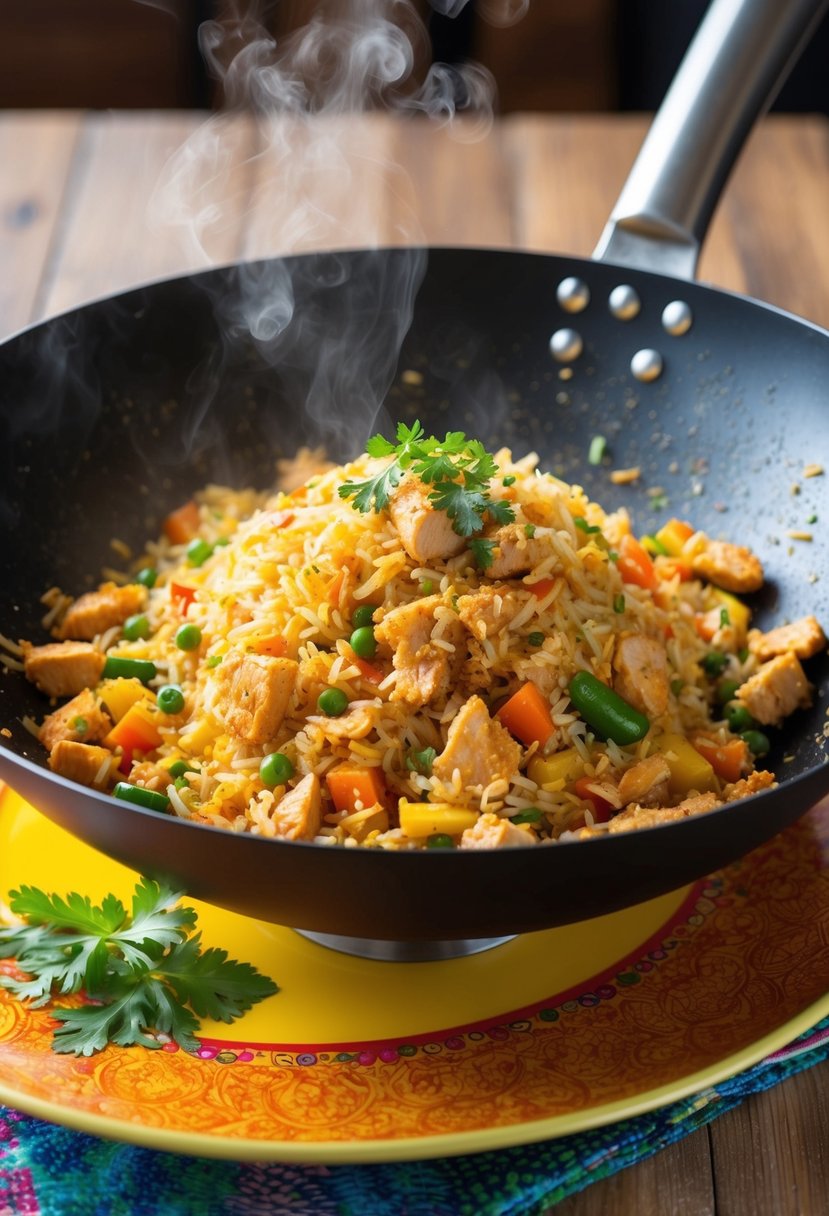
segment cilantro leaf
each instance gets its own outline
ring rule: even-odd
[[[52,1044],[56,1051],[88,1055],[109,1043],[160,1046],[150,1031],[169,1033],[183,1048],[193,1049],[200,1015],[231,1022],[258,1001],[278,991],[275,983],[252,966],[229,959],[225,951],[214,947],[202,951],[195,909],[178,906],[180,894],[150,878],[142,878],[135,887],[130,914],[116,897],[109,894],[98,907],[87,897],[72,892],[64,898],[25,886],[9,895],[10,908],[29,922],[0,928],[0,957],[14,957],[24,978],[0,975],[0,985],[34,1007],[44,1007],[54,996],[85,992],[96,1004],[51,1010],[59,1025]]]
[[[478,566],[482,569],[486,569],[493,564],[493,557],[494,541],[484,538],[474,538],[469,543],[469,547]]]
[[[384,510],[388,504],[391,491],[398,485],[403,475],[403,471],[396,462],[375,477],[363,482],[346,483],[339,487],[338,494],[342,498],[356,497],[353,506],[363,514],[373,509],[378,512]]]
[[[435,485],[429,497],[439,510],[444,510],[452,521],[454,531],[464,537],[472,535],[482,530],[482,516],[487,507],[486,499],[480,492],[467,490],[457,482],[441,481]]]
[[[515,513],[511,504],[504,500],[492,500],[488,503],[487,510],[490,515],[497,523],[502,524],[513,522],[515,518]]]

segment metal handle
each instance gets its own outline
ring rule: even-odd
[[[711,217],[733,165],[754,122],[771,103],[829,5],[829,0],[713,0],[690,46],[656,116],[593,255],[599,259],[692,279]]]

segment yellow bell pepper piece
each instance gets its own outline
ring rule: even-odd
[[[569,748],[546,757],[535,756],[530,760],[527,770],[528,777],[539,786],[543,787],[556,782],[572,783],[584,772],[584,762],[576,748]]]
[[[694,534],[694,528],[689,524],[673,517],[655,533],[655,539],[661,544],[668,555],[676,557],[682,555],[685,544]]]
[[[714,770],[712,766],[693,746],[684,736],[673,733],[667,733],[655,738],[653,752],[663,754],[670,768],[669,789],[672,794],[684,795],[693,790],[704,792],[713,790],[716,785]]]
[[[405,835],[411,837],[424,837],[438,833],[455,836],[474,826],[479,817],[479,812],[444,803],[413,803],[402,797],[399,801],[399,810],[400,826]]]
[[[192,755],[203,754],[208,745],[214,742],[220,730],[219,725],[207,716],[194,728],[183,733],[179,737],[178,744],[181,750],[187,754]]]
[[[339,821],[339,826],[361,843],[371,832],[386,832],[389,827],[388,813],[382,806],[374,805],[346,816]]]
[[[747,605],[733,594],[718,588],[710,587],[708,593],[708,599],[713,602],[711,606],[726,609],[728,616],[729,622],[735,629],[739,638],[744,640],[747,634],[752,612]]]
[[[153,694],[138,680],[134,678],[116,678],[101,681],[97,687],[96,691],[101,700],[107,708],[114,723],[119,722],[133,705],[143,699],[154,700]]]

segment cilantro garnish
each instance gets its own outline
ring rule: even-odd
[[[83,992],[96,1004],[51,1008],[50,1013],[60,1024],[54,1032],[53,1051],[88,1056],[110,1043],[158,1048],[162,1045],[150,1031],[171,1036],[184,1050],[195,1050],[200,1016],[231,1023],[257,1002],[279,990],[275,984],[251,965],[230,960],[224,950],[212,947],[202,951],[200,933],[194,932],[197,916],[195,909],[178,906],[179,894],[151,879],[141,878],[134,891],[131,912],[111,893],[96,907],[89,898],[72,892],[64,898],[25,885],[9,894],[9,907],[28,923],[0,928],[0,957],[14,957],[25,979],[0,975],[0,985],[33,1007],[45,1006],[55,997]]]
[[[515,517],[513,507],[504,500],[491,498],[490,481],[498,472],[495,459],[478,440],[468,439],[463,431],[448,432],[443,440],[426,435],[418,420],[410,427],[402,422],[398,424],[395,445],[380,434],[371,438],[365,447],[369,455],[375,457],[391,456],[394,460],[380,473],[364,482],[347,482],[338,489],[341,499],[354,498],[353,507],[364,513],[372,509],[379,512],[387,507],[391,493],[409,470],[430,488],[429,499],[437,509],[446,511],[458,536],[469,537],[481,532],[487,515],[498,524],[510,523]],[[482,563],[476,552],[478,564],[491,565],[491,543],[488,561]]]

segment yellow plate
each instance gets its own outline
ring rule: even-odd
[[[568,1134],[656,1108],[735,1074],[829,1015],[829,811],[827,801],[782,835],[731,868],[693,886],[617,914],[517,939],[485,954],[439,963],[383,963],[347,957],[310,943],[291,931],[197,904],[205,945],[219,945],[275,978],[281,990],[233,1025],[203,1023],[199,1052],[191,1055],[166,1042],[159,1050],[110,1048],[87,1060],[52,1053],[49,1012],[28,1009],[0,989],[0,1101],[84,1131],[172,1151],[247,1159],[325,1163],[386,1161],[483,1151]],[[136,875],[70,837],[7,790],[0,801],[0,897],[23,883],[62,893],[76,889],[99,900],[110,890],[128,901]]]

